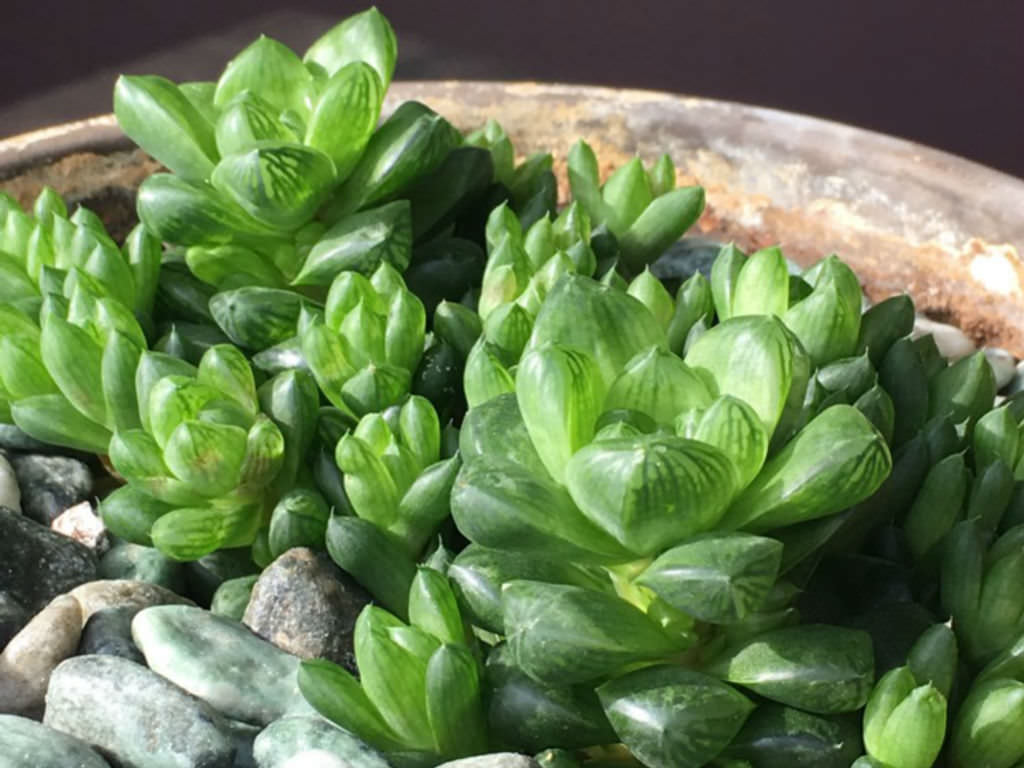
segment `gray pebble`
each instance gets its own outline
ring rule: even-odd
[[[155,548],[119,541],[99,559],[98,574],[101,579],[122,579],[152,583],[181,594],[185,591],[184,564],[169,558]]]
[[[1013,355],[1005,349],[991,347],[983,349],[986,357],[993,371],[996,383],[996,389],[1001,390],[1009,384],[1014,378],[1016,371],[1017,362]]]
[[[242,624],[194,607],[175,605],[164,605],[143,610],[133,619],[132,636],[151,669],[207,703],[228,718],[265,725],[282,716],[296,710],[312,711],[298,690],[297,675],[300,659],[282,651],[259,637]]]
[[[1024,390],[1024,361],[1022,361],[1016,365],[1014,377],[1007,387],[1005,394],[1009,396],[1015,394]]]
[[[13,451],[28,452],[41,452],[60,450],[52,446],[32,438],[14,424],[0,424],[0,448]]]
[[[4,648],[7,644],[30,619],[30,614],[7,590],[0,590],[0,651]]]
[[[44,698],[51,674],[58,665],[76,652],[81,634],[82,624],[81,606],[74,598],[64,595],[57,598],[38,614],[8,643],[0,657],[0,712],[37,717],[42,714]]]
[[[294,548],[284,553],[265,569],[254,586],[242,621],[259,635],[285,651],[305,659],[325,658],[342,665],[352,672],[356,671],[353,642],[354,625],[361,611],[371,600],[369,594],[338,568],[327,555],[304,548]]]
[[[973,353],[976,349],[975,345],[965,333],[955,326],[935,321],[922,315],[918,315],[915,319],[911,337],[915,338],[927,334],[931,334],[940,353],[950,361],[956,361]]]
[[[91,473],[86,463],[70,457],[53,455],[26,454],[12,456],[11,463],[15,471],[21,491],[23,512],[31,518],[48,526],[65,510],[90,497],[93,483]]]
[[[45,724],[85,741],[122,768],[232,768],[235,748],[224,720],[208,706],[145,667],[115,656],[77,656],[64,662],[54,671],[46,697]]]
[[[0,758],[0,765],[4,768],[109,768],[109,764],[94,751],[82,740],[60,732],[29,718],[10,715],[0,715],[0,745],[4,746]]]
[[[320,717],[286,717],[276,721],[262,731],[255,741],[254,756],[258,768],[282,768],[286,765],[336,765],[340,768],[388,768],[388,763],[382,755],[348,732]],[[333,758],[336,762],[330,763],[326,758]]]
[[[13,468],[5,456],[0,455],[0,506],[9,508],[17,512],[21,512],[21,495],[16,475]]]
[[[96,612],[112,607],[131,606],[137,611],[148,607],[169,604],[190,604],[191,601],[160,586],[140,581],[120,580],[97,580],[76,587],[69,594],[77,599],[82,606],[83,624]]]
[[[493,754],[483,755],[446,762],[436,768],[540,768],[539,764],[529,756],[513,753],[495,753]]]
[[[97,565],[95,553],[78,542],[54,532],[34,520],[5,508],[0,508],[0,589],[8,592],[31,613],[39,611],[53,598],[95,578]]]
[[[102,609],[93,613],[84,626],[78,649],[78,655],[108,655],[122,657],[140,664],[145,664],[145,658],[133,642],[131,634],[131,622],[139,609],[132,606],[121,606]]]

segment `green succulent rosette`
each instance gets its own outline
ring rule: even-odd
[[[308,374],[287,371],[257,391],[251,366],[240,351],[228,344],[211,347],[196,366],[159,352],[144,352],[135,371],[135,425],[118,427],[109,444],[110,463],[127,484],[105,500],[102,509],[108,527],[121,536],[154,546],[177,560],[194,560],[215,550],[252,545],[269,521],[278,494],[289,487],[299,471],[299,464],[312,439],[316,415],[317,394],[310,381],[302,381]],[[261,411],[261,394],[267,405],[270,415]]]
[[[3,300],[0,304],[0,409],[4,421],[17,425],[25,434],[47,443],[105,455],[112,431],[134,422],[132,408],[125,405],[133,400],[132,371],[147,342],[142,323],[148,324],[160,262],[160,244],[140,225],[130,235],[122,251],[112,241],[95,215],[83,208],[67,219],[61,199],[51,190],[43,190],[30,216],[6,198],[0,208],[3,223],[0,262],[6,271]]]

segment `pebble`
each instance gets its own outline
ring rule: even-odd
[[[131,622],[139,609],[132,606],[120,606],[101,609],[92,614],[82,630],[78,651],[78,655],[110,655],[128,659],[140,664],[145,664],[145,658],[133,642],[131,634]]]
[[[91,472],[84,462],[70,457],[33,454],[14,455],[11,460],[21,491],[22,509],[27,516],[47,526],[51,525],[54,519],[70,507],[90,497],[93,484]]]
[[[207,705],[143,666],[118,656],[76,656],[64,662],[53,672],[46,696],[45,724],[87,742],[121,768],[232,768],[235,747],[224,720]]]
[[[254,632],[287,652],[304,659],[325,658],[356,672],[353,642],[354,625],[361,611],[371,600],[369,594],[338,568],[327,555],[304,548],[294,548],[285,552],[265,569],[254,586],[243,620]]]
[[[37,717],[42,713],[44,698],[52,672],[62,662],[74,654],[78,648],[82,625],[81,607],[76,599],[65,595],[57,598],[39,613],[8,643],[0,657],[0,712]]]
[[[0,454],[0,506],[8,508],[21,513],[21,494],[16,475],[13,468],[4,455]]]
[[[300,660],[260,638],[240,623],[195,607],[166,605],[144,609],[133,619],[132,636],[151,669],[202,700],[227,717],[244,722],[265,725],[290,712],[311,713],[312,709],[298,690],[297,675]]]
[[[30,616],[23,606],[8,591],[0,590],[0,651],[4,648],[7,644],[28,621]]]
[[[60,514],[51,524],[51,529],[80,543],[101,554],[109,548],[109,540],[106,528],[102,520],[94,511],[90,502],[84,501],[70,507]]]
[[[437,766],[436,768],[540,768],[539,764],[529,756],[506,752],[483,755],[446,762]]]
[[[54,446],[44,443],[33,438],[13,424],[0,424],[0,448],[13,451],[42,453],[55,450]]]
[[[60,732],[29,718],[10,715],[0,715],[0,743],[4,748],[0,763],[5,768],[110,768],[108,763],[80,739]]]
[[[253,752],[257,768],[283,768],[287,766],[312,766],[316,765],[367,768],[388,768],[388,763],[382,755],[353,735],[320,717],[286,717],[276,721],[263,730],[256,739]]]
[[[1007,395],[1012,395],[1022,391],[1024,391],[1024,361],[1022,361],[1016,365],[1014,378],[1011,381],[1007,387],[1006,392]]]
[[[996,383],[996,389],[1001,390],[1009,384],[1013,379],[1016,373],[1017,362],[1013,355],[1005,349],[992,347],[984,349],[984,353],[993,371]]]
[[[95,553],[85,546],[9,509],[0,508],[0,590],[5,590],[32,614],[40,610],[55,597],[95,578],[97,562]]]
[[[257,768],[253,755],[254,741],[261,732],[261,726],[230,720],[226,720],[228,732],[233,741],[235,748],[235,754],[233,768]]]
[[[185,591],[184,564],[169,558],[155,548],[121,541],[117,541],[100,559],[98,567],[98,575],[103,579],[119,579],[145,582],[155,584],[180,594]]]
[[[95,580],[77,587],[71,591],[70,595],[76,598],[82,606],[83,624],[89,620],[92,615],[102,610],[114,607],[131,607],[137,611],[154,606],[170,604],[191,604],[188,599],[157,585],[140,581],[120,580]]]
[[[932,320],[919,314],[915,319],[911,339],[927,334],[931,334],[941,354],[952,362],[967,356],[974,352],[976,348],[974,344],[962,330],[954,326]]]

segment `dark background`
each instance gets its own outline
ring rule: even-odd
[[[456,0],[445,2],[382,0],[377,4],[396,28],[400,48],[397,78],[531,79],[651,88],[744,102],[812,114],[877,130],[936,146],[1024,178],[1024,2],[1020,0],[880,0],[818,2],[735,0],[564,1]],[[301,51],[323,31],[346,15],[365,7],[364,3],[320,0],[296,0],[286,3],[263,0],[82,0],[78,2],[4,0],[0,27],[0,136],[12,135],[53,123],[110,111],[112,83],[118,72],[157,73],[176,79],[214,79],[228,57],[263,31]]]

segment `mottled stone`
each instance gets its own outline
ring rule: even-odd
[[[65,595],[57,598],[39,613],[8,643],[0,657],[0,712],[32,716],[41,714],[48,683],[52,672],[60,663],[74,654],[78,647],[82,625],[81,608],[76,599]]]
[[[254,758],[258,768],[283,768],[287,766],[336,766],[340,768],[388,768],[388,763],[382,755],[351,734],[320,717],[286,717],[276,721],[263,730],[256,739],[254,747]]]
[[[182,595],[185,590],[184,564],[168,557],[155,548],[121,541],[117,541],[100,559],[98,569],[98,576],[103,579],[140,581],[155,584]]]
[[[261,726],[241,722],[233,720],[226,720],[229,735],[233,741],[235,748],[235,754],[233,768],[257,768],[253,754],[255,740],[262,730]]]
[[[0,765],[4,768],[109,768],[109,764],[82,740],[55,730],[32,719],[9,715],[0,715],[0,744],[4,748],[0,752]]]
[[[97,580],[82,585],[69,592],[82,605],[83,625],[96,612],[113,607],[132,607],[137,611],[148,607],[169,604],[192,604],[188,599],[157,585],[140,581],[122,580]]]
[[[83,740],[121,768],[233,768],[234,746],[225,721],[207,705],[143,666],[115,656],[79,656],[66,660],[53,673],[46,696],[45,724]]]
[[[209,704],[226,717],[244,722],[265,725],[282,716],[299,710],[312,711],[298,690],[297,675],[300,660],[260,638],[242,624],[195,607],[175,605],[164,605],[143,610],[133,619],[132,636],[151,669]]]
[[[145,664],[145,658],[135,645],[131,635],[131,622],[140,609],[133,606],[120,606],[103,609],[93,613],[83,628],[78,649],[78,655],[110,655],[125,658],[140,664]]]
[[[67,456],[30,454],[12,456],[11,462],[16,474],[21,491],[23,512],[36,521],[48,526],[63,512],[70,507],[89,498],[92,492],[92,475],[87,465],[83,462]]]
[[[302,658],[327,658],[355,672],[355,661],[352,635],[357,617],[371,599],[370,595],[340,570],[327,555],[304,548],[294,548],[284,553],[263,571],[253,589],[243,620],[253,631],[283,650]]]
[[[0,651],[4,648],[7,644],[30,619],[30,613],[8,592],[0,589]]]
[[[21,513],[21,494],[16,475],[13,468],[4,455],[0,454],[0,507],[5,507]]]
[[[540,768],[539,764],[529,756],[513,753],[495,753],[493,754],[483,755],[446,762],[436,768]]]
[[[71,506],[55,518],[51,525],[51,529],[78,542],[102,555],[109,548],[109,540],[106,528],[102,520],[94,511],[90,502],[86,501]]]
[[[0,589],[8,592],[31,613],[39,611],[56,596],[95,578],[97,563],[95,553],[81,544],[57,533],[27,517],[5,508],[0,508]]]

